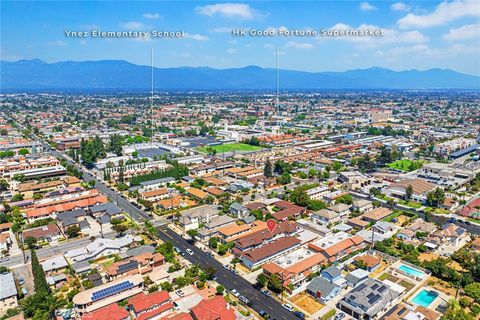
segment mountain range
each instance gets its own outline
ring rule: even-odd
[[[126,61],[118,60],[83,61],[84,62],[69,61],[49,63],[36,59],[34,60],[22,60],[14,62],[0,61],[1,89],[7,92],[18,92],[24,90],[52,91],[59,90],[135,90],[149,90],[151,86],[151,67],[134,64]],[[279,70],[280,88],[284,90],[361,89],[480,89],[480,77],[461,73],[446,69],[440,69],[395,71],[378,67],[340,72],[311,72],[288,70]],[[218,69],[207,67],[190,67],[154,68],[154,88],[158,90],[229,90],[274,89],[276,81],[276,69],[248,66],[239,68]]]

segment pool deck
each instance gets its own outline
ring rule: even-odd
[[[435,299],[427,308],[432,310],[436,310],[437,307],[443,302],[448,302],[452,297],[449,296],[444,293],[437,290],[429,286],[425,285],[425,286],[420,287],[409,297],[408,302],[410,305],[417,306],[419,306],[412,301],[422,290],[433,291],[435,292],[439,295]]]

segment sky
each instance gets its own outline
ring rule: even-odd
[[[480,76],[480,1],[455,0],[451,1],[295,1],[214,2],[206,1],[60,1],[17,1],[1,0],[0,60],[40,59],[50,63],[69,60],[125,60],[136,64],[149,65],[151,49],[154,53],[154,65],[159,67],[202,66],[225,68],[249,66],[275,67],[275,53],[278,49],[279,68],[314,72],[327,71],[340,71],[377,66],[397,70],[443,68]],[[338,30],[383,30],[384,35],[379,37],[269,36],[234,36],[231,31],[235,28],[250,30]],[[112,38],[73,38],[65,36],[67,31],[150,31],[154,30],[183,31],[185,36],[177,38],[116,39]]]

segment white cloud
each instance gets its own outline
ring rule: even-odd
[[[227,53],[232,54],[236,53],[237,51],[237,49],[233,48],[228,48],[227,51]]]
[[[197,41],[208,41],[210,40],[209,37],[203,35],[197,34],[193,34],[185,33],[185,38],[190,39]]]
[[[479,38],[480,36],[480,24],[469,24],[471,25],[466,25],[459,28],[454,29],[450,29],[448,33],[443,35],[443,39],[448,40],[462,40],[466,39]]]
[[[288,42],[287,43],[285,46],[289,48],[302,49],[313,49],[314,47],[312,44],[308,43],[303,43],[292,41]]]
[[[377,46],[394,43],[424,43],[429,41],[429,38],[417,30],[405,31],[400,31],[396,29],[382,28],[378,26],[374,25],[362,24],[356,28],[343,23],[337,23],[329,29],[334,30],[383,30],[384,34],[383,36],[369,37],[371,36],[348,36],[332,38],[319,37],[318,40],[332,39],[336,39],[349,41],[369,46]]]
[[[163,17],[158,13],[145,13],[144,15],[143,13],[143,17],[147,19],[159,19]]]
[[[205,15],[210,17],[218,15],[228,18],[233,18],[251,20],[257,17],[258,13],[247,4],[237,3],[224,3],[220,4],[216,4],[203,6],[196,6],[195,11],[199,14]]]
[[[395,11],[409,11],[411,9],[410,6],[409,6],[402,2],[395,2],[397,3],[393,3],[390,8]]]
[[[444,1],[437,6],[434,11],[428,14],[418,15],[411,13],[402,18],[397,22],[400,28],[411,28],[415,27],[422,28],[442,25],[456,19],[468,16],[475,17],[480,17],[480,6],[478,1],[458,0],[452,2]]]
[[[121,26],[126,29],[133,30],[140,30],[145,28],[145,26],[140,22],[135,21],[131,21],[129,22],[121,23]]]
[[[359,8],[360,10],[365,11],[372,11],[377,9],[376,7],[367,2],[362,2],[361,4],[360,2]]]

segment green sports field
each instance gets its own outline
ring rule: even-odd
[[[217,153],[222,153],[236,151],[254,151],[262,149],[261,147],[240,143],[232,143],[230,144],[226,144],[211,146],[207,146],[199,148],[198,150],[202,152],[209,153],[210,149],[216,150]]]
[[[401,159],[388,164],[386,165],[389,167],[393,169],[395,169],[403,171],[411,171],[416,170],[422,167],[423,163],[424,162],[420,160],[418,161],[414,161],[407,159]]]

